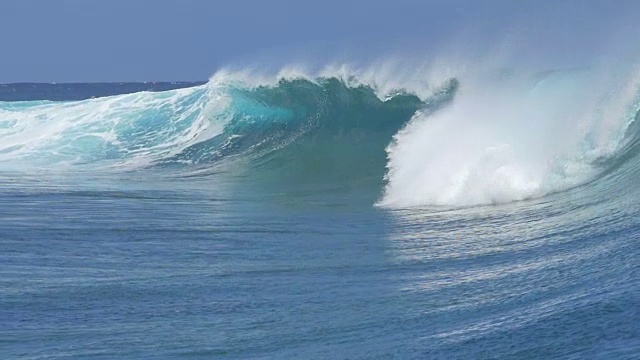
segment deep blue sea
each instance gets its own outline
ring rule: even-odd
[[[595,79],[589,71],[571,71],[466,80],[455,77],[422,87],[396,87],[367,78],[362,74],[257,78],[244,74],[221,73],[204,83],[0,84],[0,359],[640,359],[640,143],[638,83],[618,77],[613,85]]]

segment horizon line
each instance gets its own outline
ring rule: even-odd
[[[23,81],[11,82],[0,82],[0,86],[12,85],[31,84],[63,85],[68,84],[193,84],[198,83],[203,84],[209,82],[209,80],[189,80],[169,81],[164,80],[160,81],[74,81],[52,82]]]

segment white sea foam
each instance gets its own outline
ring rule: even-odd
[[[496,78],[467,72],[460,77],[461,87],[452,106],[431,116],[419,111],[408,125],[396,135],[388,149],[388,163],[387,184],[380,205],[394,207],[430,205],[461,206],[507,202],[540,196],[551,192],[560,191],[584,182],[598,173],[599,168],[591,164],[596,160],[611,155],[620,147],[623,133],[638,109],[638,76],[626,76],[608,77],[612,73],[591,69],[556,72],[545,74]]]
[[[0,132],[0,163],[28,163],[46,165],[65,163],[82,163],[97,160],[113,160],[111,165],[127,165],[144,166],[156,160],[174,155],[191,145],[213,137],[221,133],[225,122],[229,117],[229,100],[224,92],[212,86],[205,85],[197,87],[169,91],[158,93],[144,92],[71,102],[54,102],[34,103],[27,106],[5,106],[0,109]]]

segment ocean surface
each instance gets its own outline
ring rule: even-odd
[[[204,83],[0,84],[0,359],[640,359],[640,95],[638,78],[617,70],[611,77],[590,69],[549,71],[526,74],[499,73],[391,83],[381,72],[337,71],[311,75],[285,71],[271,77],[223,70]]]

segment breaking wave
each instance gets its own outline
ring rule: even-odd
[[[460,206],[510,202],[560,192],[610,175],[632,173],[637,165],[638,128],[632,125],[638,117],[640,77],[632,70],[614,74],[587,68],[518,74],[503,72],[446,74],[432,82],[425,74],[395,75],[387,71],[352,71],[340,68],[314,75],[289,70],[270,77],[241,72],[221,71],[204,85],[159,92],[142,92],[77,101],[46,101],[0,102],[0,164],[6,169],[18,167],[60,168],[88,168],[94,171],[127,171],[154,168],[197,176],[220,173],[220,166],[241,167],[257,178],[268,173],[270,177],[289,182],[360,184],[364,178],[379,199],[378,205],[392,208],[429,205]]]

